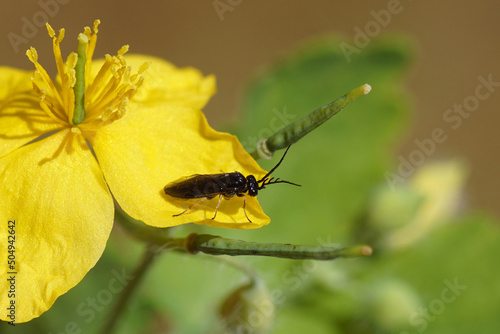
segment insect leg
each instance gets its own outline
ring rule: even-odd
[[[244,213],[249,222],[252,223],[252,222],[248,216],[246,212],[246,208],[245,210],[246,204],[246,196],[243,194],[242,193],[243,197],[243,207]]]
[[[198,201],[180,213],[178,214],[173,215],[173,217],[175,217],[179,216],[183,214],[197,205],[202,202],[208,199],[207,197],[204,197]]]
[[[217,206],[216,206],[214,215],[212,219],[213,221],[216,217],[217,213],[219,206],[220,206],[223,195],[221,193],[219,196],[219,200]]]

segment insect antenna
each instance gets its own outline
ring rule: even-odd
[[[266,185],[278,183],[286,183],[297,186],[302,186],[288,181],[282,180],[278,178],[275,179],[274,177],[269,178],[269,177],[278,167],[284,159],[291,145],[289,146],[288,146],[285,152],[278,163],[261,179],[256,183],[262,183],[259,187],[259,189],[263,189]]]
[[[289,146],[288,146],[284,154],[280,160],[263,178],[256,182],[259,182],[257,183],[263,182],[272,174],[281,163],[286,155],[291,145]]]
[[[283,180],[278,179],[280,178],[276,178],[274,181],[274,178],[270,178],[269,180],[264,181],[260,187],[258,188],[260,189],[264,188],[265,185],[280,183],[285,183],[290,184],[296,186],[302,186],[300,185],[289,181]]]

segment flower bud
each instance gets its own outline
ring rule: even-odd
[[[247,334],[260,334],[269,333],[272,326],[275,314],[275,306],[263,282],[259,280],[243,285],[238,288],[227,297],[219,310],[219,314],[224,323],[225,329],[224,333]]]
[[[377,324],[388,332],[396,332],[405,329],[409,326],[409,320],[412,313],[421,306],[420,299],[415,290],[405,282],[396,280],[389,279],[375,284],[373,292],[370,298],[370,312]]]

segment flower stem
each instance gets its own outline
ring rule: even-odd
[[[216,258],[223,263],[228,264],[242,273],[246,276],[247,276],[250,281],[250,284],[255,284],[259,279],[255,271],[248,265],[247,264],[230,257],[218,257],[220,258]]]
[[[345,95],[330,103],[317,109],[309,114],[299,119],[278,131],[267,139],[260,141],[257,145],[257,150],[251,154],[255,159],[262,158],[270,159],[275,151],[287,147],[296,142],[315,129],[339,112],[350,102],[361,96],[368,94],[371,90],[371,85],[365,84],[357,88],[356,88]]]
[[[180,239],[176,239],[171,237],[174,228],[159,228],[147,225],[140,221],[134,219],[129,216],[122,210],[117,208],[115,211],[117,222],[131,234],[134,238],[151,245],[161,246],[162,248],[173,250],[184,249],[184,241]]]
[[[119,299],[115,305],[113,310],[110,316],[101,331],[102,334],[108,334],[112,333],[115,329],[120,319],[123,315],[126,309],[133,294],[138,287],[141,280],[145,275],[149,268],[151,268],[153,261],[156,257],[158,253],[158,249],[151,247],[147,247],[144,254],[142,259],[139,265],[134,272],[132,280],[125,287],[121,294]]]
[[[75,105],[73,115],[73,124],[76,125],[81,124],[85,116],[85,75],[86,53],[87,46],[89,41],[87,36],[81,32],[78,37],[79,42],[77,51],[78,57],[77,63],[75,68],[76,76],[76,81],[74,87],[75,101]]]

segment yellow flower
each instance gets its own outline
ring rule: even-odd
[[[182,211],[193,202],[171,199],[162,191],[165,185],[183,176],[199,174],[237,171],[262,177],[265,173],[245,151],[234,136],[213,131],[200,110],[215,91],[215,77],[204,77],[193,68],[178,69],[161,59],[138,55],[124,56],[129,47],[124,47],[114,56],[107,55],[104,60],[92,61],[97,38],[97,20],[92,30],[87,27],[78,39],[84,43],[86,59],[84,77],[85,114],[81,122],[73,121],[75,102],[74,85],[80,79],[75,69],[79,56],[74,52],[63,62],[59,45],[65,35],[62,28],[57,35],[48,24],[58,72],[57,80],[53,81],[38,61],[37,51],[32,48],[26,53],[37,69],[35,73],[4,67],[0,68],[2,84],[0,88],[0,173],[2,178],[0,188],[0,255],[2,259],[0,293],[1,320],[12,321],[7,308],[15,305],[15,322],[26,322],[48,310],[57,297],[76,285],[95,264],[103,252],[112,227],[114,216],[113,198],[132,217],[153,226],[168,227],[190,222],[232,228],[258,228],[270,222],[255,198],[247,197],[246,211],[253,223],[249,223],[244,214],[242,198],[237,197],[222,202],[216,219],[212,220],[217,198],[204,203],[178,217],[172,217]],[[12,260],[10,267],[6,266],[7,259]],[[15,278],[6,282],[5,276]]]

